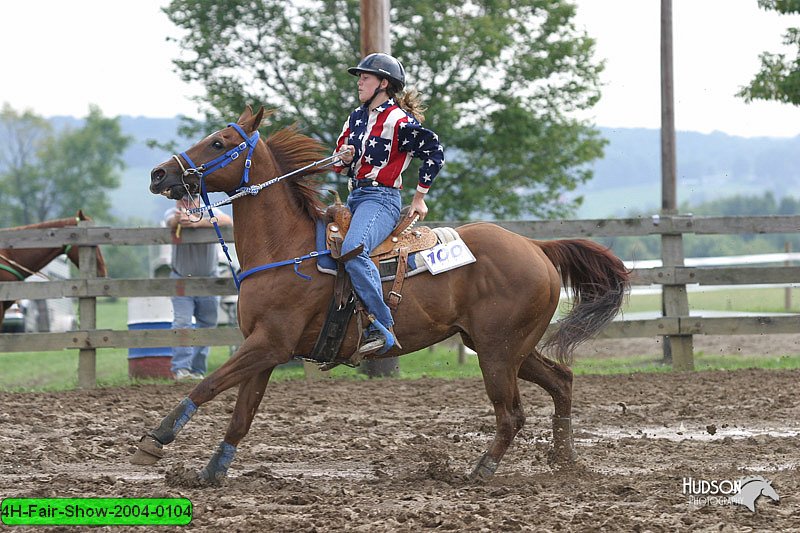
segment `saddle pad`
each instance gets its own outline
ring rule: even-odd
[[[336,261],[328,255],[317,256],[317,269],[321,272],[336,276],[337,266]],[[316,229],[315,240],[316,250],[324,250],[327,248],[326,241],[326,231],[327,223],[319,218],[316,222]]]
[[[420,255],[421,252],[409,254],[408,261],[408,265],[407,278],[428,271],[427,266]],[[390,281],[394,280],[397,268],[397,257],[387,260],[381,261],[379,268],[382,282]],[[319,272],[336,276],[337,266],[336,261],[328,255],[317,257],[317,268]],[[454,228],[446,227],[432,229],[438,238],[435,244],[448,243],[460,237]],[[324,250],[326,247],[326,223],[320,220],[316,221],[316,246],[318,250]]]

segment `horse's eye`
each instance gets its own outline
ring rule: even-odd
[[[222,142],[218,140],[214,140],[212,143],[212,147],[219,150],[224,149],[224,146]]]

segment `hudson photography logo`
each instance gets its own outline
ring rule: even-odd
[[[688,496],[690,505],[702,506],[709,505],[742,505],[752,512],[756,512],[756,503],[760,496],[765,496],[776,502],[779,502],[779,496],[768,480],[761,476],[750,476],[735,480],[715,480],[697,479],[685,476],[682,480],[682,493]]]

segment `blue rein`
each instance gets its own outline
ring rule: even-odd
[[[197,167],[185,151],[180,154],[190,167],[183,170],[183,175],[194,174],[198,176],[200,184],[200,193],[220,244],[227,258],[234,282],[238,292],[240,289],[241,281],[254,273],[282,266],[293,264],[295,273],[302,278],[308,280],[312,278],[299,272],[299,266],[303,261],[330,254],[330,250],[313,251],[306,255],[253,268],[243,272],[237,275],[227,246],[212,210],[204,178],[211,173],[228,165],[239,158],[240,154],[248,150],[245,161],[243,175],[236,192],[248,187],[250,170],[252,166],[252,155],[261,134],[256,130],[249,138],[241,127],[235,123],[229,123],[228,126],[233,127],[242,137],[244,141],[224,154]],[[233,193],[227,193],[230,197]]]

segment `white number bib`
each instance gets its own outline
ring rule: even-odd
[[[459,238],[450,242],[440,244],[426,251],[420,252],[426,265],[433,275],[475,262],[475,258],[465,243]]]

